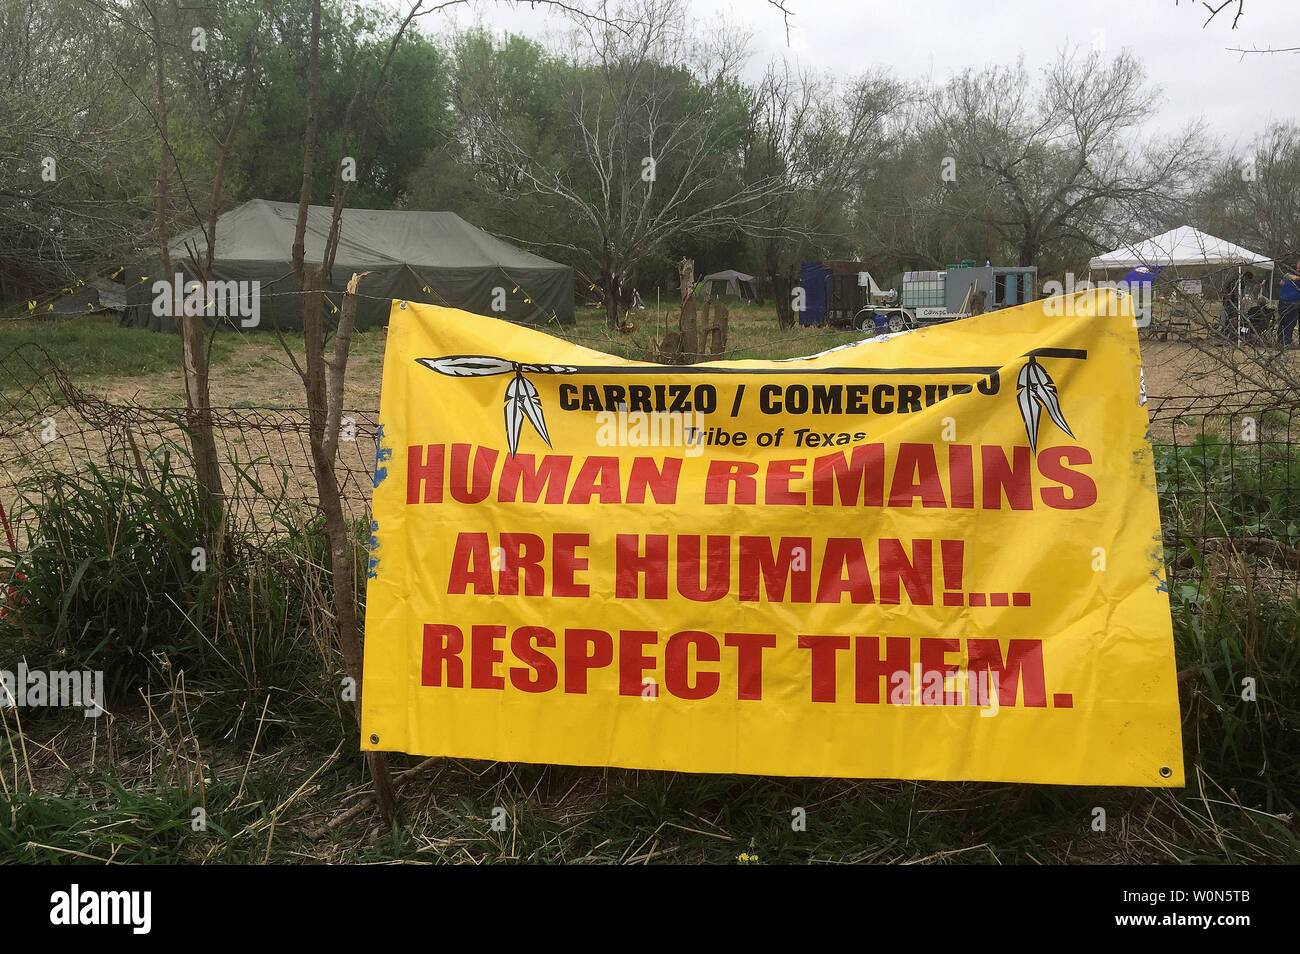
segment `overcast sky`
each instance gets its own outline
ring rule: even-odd
[[[758,74],[768,60],[784,57],[846,79],[874,67],[889,67],[902,78],[943,80],[964,68],[1014,63],[1022,54],[1031,70],[1043,66],[1064,46],[1090,47],[1099,41],[1111,54],[1126,46],[1138,51],[1152,81],[1164,88],[1165,106],[1153,120],[1162,131],[1170,131],[1199,116],[1227,145],[1244,144],[1271,121],[1300,119],[1300,53],[1240,54],[1228,48],[1300,47],[1300,0],[1247,0],[1236,30],[1231,29],[1234,0],[1204,29],[1207,12],[1199,0],[830,0],[785,0],[793,15],[788,46],[782,15],[764,0],[691,0],[689,7],[703,25],[720,17],[745,25],[754,34],[750,74]],[[424,18],[424,29],[430,33],[453,23],[467,26],[477,20],[495,32],[510,31],[544,39],[560,22],[555,14],[486,0],[473,0],[469,8]]]

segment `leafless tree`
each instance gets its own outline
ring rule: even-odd
[[[327,287],[341,233],[346,190],[342,175],[342,155],[335,161],[334,198],[330,228],[319,266],[306,262],[305,238],[314,176],[320,89],[320,46],[321,0],[312,0],[308,61],[308,96],[303,138],[303,172],[290,260],[300,295],[303,330],[303,358],[300,362],[283,334],[279,340],[304,385],[309,411],[309,443],[320,508],[325,522],[339,643],[349,675],[357,686],[352,707],[359,727],[362,709],[362,642],[352,586],[355,578],[354,539],[344,512],[335,466],[337,457],[345,379],[356,312],[358,287],[365,274],[354,274],[348,281],[330,354],[321,290]],[[414,0],[394,31],[384,61],[373,77],[363,74],[356,81],[341,136],[342,147],[360,153],[374,101],[384,84],[393,53],[416,17],[457,4]],[[382,817],[391,825],[396,816],[396,794],[384,752],[368,752],[366,757]],[[552,5],[617,31],[625,28],[623,24],[558,0]]]
[[[206,217],[197,208],[190,184],[186,182],[169,133],[169,86],[167,70],[168,52],[174,45],[167,34],[176,34],[179,11],[174,6],[169,17],[164,11],[164,0],[138,0],[146,18],[138,27],[150,37],[153,57],[154,93],[152,115],[158,139],[155,224],[162,275],[165,281],[172,282],[173,266],[171,254],[170,173],[175,167],[186,203],[202,226],[206,249],[201,260],[195,249],[190,252],[193,270],[204,284],[211,280],[216,240],[216,223],[222,194],[223,172],[254,80],[251,56],[237,111],[226,134],[218,139],[219,148]],[[213,524],[220,518],[224,495],[221,465],[213,430],[209,377],[210,349],[204,346],[204,316],[181,308],[175,318],[182,343],[182,369],[187,405],[187,428],[197,477],[206,497]],[[183,289],[173,289],[173,301],[179,301]]]
[[[129,158],[139,146],[133,142],[135,111],[104,79],[119,52],[115,49],[108,16],[75,0],[11,0],[0,5],[0,303],[14,298],[43,300],[46,293],[58,294],[90,272],[108,269],[130,242],[139,218],[132,205],[138,199]]]
[[[1216,162],[1207,182],[1196,198],[1195,217],[1207,231],[1280,261],[1300,253],[1300,123],[1276,123],[1262,133],[1240,154],[1225,156]]]
[[[767,285],[775,299],[779,323],[786,327],[794,322],[789,293],[796,279],[793,269],[811,243],[844,231],[847,221],[832,221],[851,201],[853,181],[868,175],[867,166],[888,149],[898,129],[891,120],[902,113],[910,94],[904,85],[883,72],[866,74],[841,91],[831,79],[783,64],[771,64],[754,90],[745,170],[750,179],[781,182],[759,215],[758,246]]]
[[[672,238],[709,232],[752,232],[761,228],[762,216],[790,187],[776,175],[747,180],[736,173],[745,117],[738,112],[731,68],[739,52],[734,44],[701,44],[691,38],[682,0],[642,0],[633,6],[619,8],[615,22],[587,19],[581,25],[581,43],[588,51],[575,51],[576,67],[559,117],[574,145],[570,163],[557,165],[521,146],[510,134],[509,125],[488,120],[472,124],[476,154],[501,182],[517,183],[518,194],[539,196],[564,212],[568,228],[589,233],[591,242],[568,246],[580,266],[599,276],[610,328],[618,327],[620,304],[630,292],[636,269]]]
[[[1126,50],[1107,63],[1099,53],[1062,52],[1036,88],[1023,66],[964,72],[949,83],[935,103],[937,119],[955,162],[959,187],[986,198],[985,213],[1023,265],[1033,265],[1048,246],[1070,240],[1097,245],[1146,209],[1186,203],[1189,187],[1207,159],[1199,125],[1188,126],[1169,141],[1139,141],[1136,130],[1158,102],[1159,90],[1146,84],[1143,67],[1134,53]]]
[[[1245,0],[1218,0],[1214,3],[1199,0],[1200,4],[1207,12],[1207,16],[1201,28],[1206,29],[1223,13],[1225,20],[1230,16],[1229,29],[1235,31],[1245,14]],[[1249,48],[1229,47],[1229,51],[1241,54],[1300,54],[1300,46],[1278,47],[1272,45],[1265,47],[1254,46]],[[1174,0],[1177,4],[1181,0]]]

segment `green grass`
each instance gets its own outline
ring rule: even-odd
[[[183,735],[168,712],[154,721],[169,731],[168,744],[149,743],[143,721],[123,714],[116,718],[119,752],[153,751],[164,770],[144,771],[141,757],[103,771],[78,770],[47,791],[18,790],[0,800],[0,862],[94,860],[153,862],[386,862],[390,861],[628,863],[655,861],[736,864],[743,853],[763,863],[1097,863],[1296,862],[1300,859],[1293,814],[1294,775],[1286,776],[1289,760],[1276,764],[1277,801],[1240,788],[1274,752],[1257,752],[1250,728],[1227,747],[1243,759],[1230,769],[1219,735],[1196,740],[1206,730],[1197,696],[1188,730],[1188,789],[1179,791],[995,784],[797,779],[648,772],[444,759],[426,762],[398,755],[391,760],[402,787],[400,830],[383,834],[371,809],[343,818],[366,790],[351,733],[339,748],[297,740],[278,746]],[[176,756],[183,737],[205,775],[201,792],[193,764]],[[207,807],[208,831],[190,831],[191,812],[199,803]],[[23,765],[22,757],[0,738],[0,753],[8,766]],[[1107,831],[1090,830],[1096,807],[1107,811]],[[807,821],[802,831],[791,825],[799,808]],[[506,830],[494,829],[493,818],[503,810]],[[75,765],[84,764],[64,746],[62,755]],[[62,732],[86,731],[69,719]],[[41,726],[44,739],[55,735],[55,726]]]
[[[73,381],[86,382],[108,377],[126,377],[171,371],[179,368],[181,345],[178,335],[122,326],[115,317],[95,316],[0,321],[0,356],[23,344],[39,344]],[[238,346],[251,344],[264,350],[263,364],[272,363],[282,350],[275,333],[260,332],[221,332],[216,335],[212,345],[212,363],[215,368],[233,358]],[[385,337],[382,328],[354,333],[351,346],[354,354],[382,353]],[[302,333],[287,332],[285,337],[301,353]]]
[[[12,518],[28,527],[32,543],[11,563],[24,579],[15,603],[22,612],[0,615],[0,659],[26,662],[30,669],[100,669],[111,704],[134,704],[142,690],[168,682],[181,672],[204,692],[195,698],[191,716],[210,733],[231,737],[243,733],[266,707],[275,737],[291,732],[336,734],[341,711],[336,687],[341,662],[313,622],[321,611],[321,567],[327,563],[320,519],[302,515],[288,498],[237,479],[226,487],[234,497],[260,496],[263,504],[255,517],[233,514],[214,527],[184,446],[141,447],[144,471],[126,470],[105,462],[76,472],[43,469],[22,480]],[[357,527],[358,586],[363,586],[365,566],[362,527]],[[8,582],[10,557],[4,555],[0,578]]]
[[[735,360],[755,358],[770,359],[804,356],[862,339],[864,335],[846,328],[812,327],[779,328],[775,308],[770,302],[764,305],[743,304],[738,299],[728,298],[729,327],[725,353],[719,359]],[[610,332],[602,309],[587,307],[575,308],[575,323],[569,327],[541,329],[579,345],[636,360],[652,360],[666,331],[677,327],[678,309],[663,301],[658,308],[649,301],[647,310],[631,312],[629,319],[635,328],[630,332]]]
[[[1295,546],[1300,542],[1300,494],[1294,490],[1300,482],[1300,443],[1287,443],[1284,430],[1279,440],[1264,433],[1255,441],[1235,440],[1235,434],[1223,437],[1203,430],[1186,446],[1159,445],[1155,449],[1154,462],[1164,527],[1176,528],[1195,538],[1239,533],[1267,537]]]
[[[300,802],[303,764],[296,749],[282,749],[270,757],[255,753],[245,762],[220,766],[204,761],[204,753],[179,731],[171,731],[166,740],[177,748],[165,749],[154,772],[124,781],[122,769],[72,773],[60,789],[38,793],[23,790],[0,797],[7,818],[0,824],[0,857],[11,863],[262,863],[274,847],[273,861],[302,860],[286,856],[287,841],[306,848],[312,842],[293,829],[276,843],[277,809]],[[339,787],[351,782],[337,766],[323,780]],[[152,729],[158,735],[174,729],[165,711]],[[144,736],[132,724],[121,731],[125,740],[138,743]]]
[[[177,368],[180,360],[180,340],[178,336],[119,326],[117,320],[100,316],[90,316],[81,318],[34,319],[0,322],[0,354],[25,343],[39,344],[74,380],[86,381],[108,376],[125,376],[147,374]],[[220,361],[230,349],[228,343],[219,335],[214,346],[214,361]]]

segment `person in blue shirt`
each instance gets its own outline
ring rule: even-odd
[[[1290,348],[1292,344],[1292,337],[1300,320],[1300,261],[1296,261],[1295,269],[1284,272],[1279,294],[1279,310],[1278,343],[1280,348]]]

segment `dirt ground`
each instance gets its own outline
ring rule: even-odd
[[[1273,385],[1275,377],[1257,370],[1254,374],[1234,373],[1233,364],[1241,359],[1241,353],[1229,347],[1207,346],[1204,350],[1184,342],[1142,341],[1142,354],[1147,394],[1154,396],[1205,394],[1228,394],[1255,389],[1263,384]],[[1292,351],[1285,356],[1293,380],[1300,377],[1300,352]]]
[[[294,408],[304,406],[302,385],[277,341],[269,335],[240,339],[230,356],[213,368],[211,377],[212,405],[219,407],[267,407]],[[1229,348],[1203,350],[1183,342],[1143,340],[1142,348],[1147,394],[1156,397],[1198,394],[1228,394],[1256,388],[1251,377],[1233,371],[1234,352]],[[184,395],[178,373],[170,371],[150,375],[104,378],[84,386],[91,392],[112,401],[133,401],[152,406],[184,406]],[[381,329],[366,333],[363,347],[354,352],[349,362],[345,400],[347,409],[378,409],[383,356],[384,333]],[[1300,351],[1288,355],[1290,364],[1300,378]]]
[[[305,405],[303,386],[296,371],[274,337],[266,335],[241,339],[234,347],[234,354],[212,368],[210,376],[211,401],[214,407],[255,407],[300,408]],[[178,407],[186,405],[179,371],[166,371],[158,374],[102,379],[82,387],[89,392],[112,402],[135,402],[156,407]],[[382,363],[383,329],[367,332],[366,349],[351,354],[348,365],[344,406],[350,409],[378,410]]]

